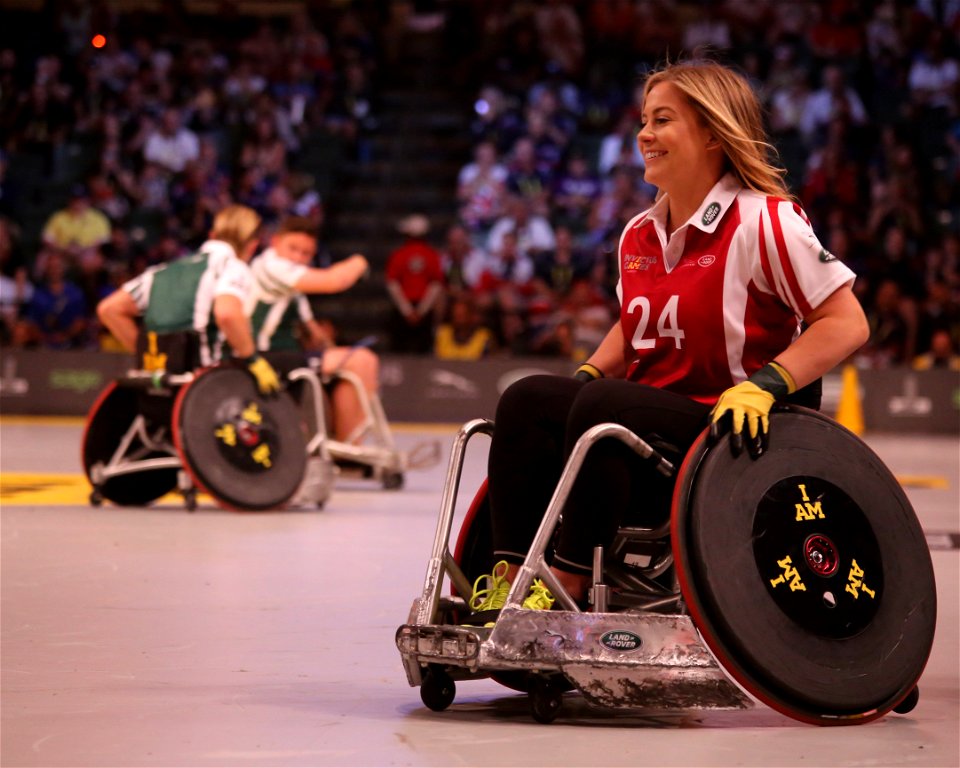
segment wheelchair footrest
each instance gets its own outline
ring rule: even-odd
[[[400,626],[396,634],[396,644],[401,653],[408,657],[414,656],[424,663],[432,663],[443,662],[454,665],[475,668],[482,640],[480,634],[487,634],[485,630],[447,625],[407,625]]]

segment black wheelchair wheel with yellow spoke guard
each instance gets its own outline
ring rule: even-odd
[[[932,564],[923,531],[899,483],[882,462],[858,437],[819,413],[795,406],[772,413],[769,450],[758,459],[732,455],[726,438],[710,449],[706,431],[694,444],[679,472],[672,513],[672,543],[683,597],[701,635],[722,666],[753,696],[790,717],[821,725],[861,723],[876,719],[912,697],[930,652],[936,620],[936,594]]]

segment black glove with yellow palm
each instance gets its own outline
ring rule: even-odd
[[[272,395],[278,393],[281,387],[279,378],[276,371],[265,358],[256,353],[255,354],[240,361],[254,377],[259,391],[262,395]]]
[[[728,422],[731,429],[730,445],[734,456],[739,456],[744,447],[744,424],[746,423],[749,437],[746,446],[751,456],[756,459],[767,449],[769,433],[769,412],[775,402],[796,390],[796,384],[788,371],[776,362],[770,362],[745,381],[730,388],[723,392],[711,412],[710,441],[715,444]]]

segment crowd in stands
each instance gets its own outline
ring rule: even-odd
[[[450,193],[457,219],[448,230],[419,237],[432,277],[400,302],[403,272],[386,264],[385,287],[402,316],[393,323],[395,350],[471,358],[497,353],[586,356],[616,319],[617,243],[625,222],[654,202],[656,190],[643,182],[643,160],[636,148],[642,76],[665,59],[706,55],[737,65],[751,77],[768,111],[770,134],[790,183],[826,249],[858,272],[856,291],[868,312],[872,334],[858,361],[864,365],[957,366],[960,333],[960,4],[954,0],[715,0],[432,0],[395,0],[410,11],[407,20],[442,18],[459,54],[449,76],[465,83],[474,106],[469,127],[472,148]],[[384,48],[396,52],[397,42],[379,39],[362,3],[312,3],[281,26],[228,17],[201,34],[173,16],[165,36],[109,14],[107,4],[64,0],[55,15],[61,53],[33,56],[14,45],[0,50],[0,249],[4,343],[68,348],[99,343],[89,312],[97,299],[127,277],[200,241],[214,211],[230,200],[251,205],[271,224],[289,212],[323,219],[323,206],[304,162],[318,132],[343,139],[360,162],[370,156],[364,137],[375,131],[376,69]],[[18,246],[17,180],[3,175],[23,154],[39,158],[49,179],[61,178],[77,143],[94,153],[94,165],[43,228],[35,253]],[[103,29],[106,47],[94,51],[88,41]]]
[[[190,14],[181,2],[165,2],[159,12],[115,12],[109,2],[59,0],[45,4],[45,11],[6,15],[0,41],[0,340],[7,345],[60,349],[89,348],[111,344],[92,311],[100,298],[149,265],[183,256],[204,241],[215,213],[231,201],[253,207],[265,221],[264,243],[282,216],[308,216],[320,226],[325,212],[313,170],[328,170],[331,155],[340,147],[345,157],[361,157],[374,116],[371,85],[377,66],[376,45],[366,17],[348,6],[298,11],[283,19],[239,16],[225,2],[216,16]]]
[[[475,333],[489,332],[495,344],[517,352],[586,356],[616,317],[616,248],[624,223],[654,202],[656,191],[643,182],[643,160],[636,147],[643,73],[670,57],[707,55],[737,65],[751,77],[768,111],[770,133],[789,181],[826,249],[858,272],[855,289],[868,312],[872,334],[857,361],[864,366],[960,367],[960,16],[960,3],[912,0],[776,2],[733,0],[718,2],[557,2],[474,5],[473,24],[485,42],[472,64],[484,75],[476,91],[472,158],[465,158],[457,189],[459,223],[450,233],[446,261],[450,285],[460,285],[449,321],[467,343]]]

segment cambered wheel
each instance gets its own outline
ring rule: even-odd
[[[679,472],[672,513],[672,544],[683,596],[704,639],[727,671],[755,696],[786,715],[818,725],[864,723],[908,702],[929,655],[936,619],[936,595],[932,565],[923,532],[899,484],[877,456],[854,435],[815,411],[792,408],[772,414],[769,450],[756,461],[745,454],[733,458],[727,440],[708,450],[706,431],[694,444]]]
[[[89,498],[92,505],[99,506],[105,499],[121,506],[142,506],[159,498],[176,488],[178,470],[173,468],[155,469],[110,477],[94,485],[92,473],[95,464],[108,464],[138,415],[144,415],[148,433],[153,434],[160,428],[168,429],[172,398],[168,405],[159,397],[152,397],[148,415],[143,407],[145,395],[136,389],[122,387],[112,381],[100,394],[88,413],[82,444],[82,460],[85,473],[93,488]],[[143,443],[136,436],[129,445],[127,455],[137,455],[137,459],[167,458],[171,454],[155,451],[145,451]]]
[[[241,510],[267,510],[281,506],[289,500],[300,486],[306,469],[306,446],[297,409],[290,396],[283,392],[275,397],[264,397],[258,392],[253,378],[245,371],[227,366],[205,369],[178,393],[172,419],[174,441],[184,466],[197,486],[211,495],[224,507]]]
[[[421,683],[420,690],[421,699],[428,708],[434,711],[442,711],[446,709],[453,703],[456,693],[455,683],[448,673],[441,667],[436,665],[431,665],[427,670]]]

